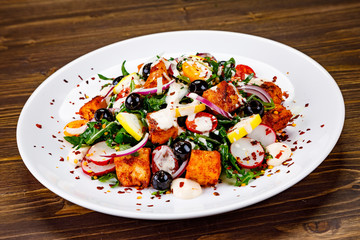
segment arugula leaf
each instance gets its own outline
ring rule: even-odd
[[[123,61],[121,69],[122,71],[123,76],[125,76],[129,75],[129,74],[126,69],[125,66],[126,61],[127,60]]]
[[[243,83],[248,84],[249,81],[253,78],[254,74],[255,73],[250,73],[252,74],[248,75],[246,79],[242,81]]]
[[[157,111],[163,108],[161,107],[166,104],[166,95],[164,94],[162,95],[156,95],[149,97],[145,97],[144,102],[145,110],[146,108],[147,112],[152,112]]]
[[[224,74],[223,79],[226,81],[230,81],[232,76],[234,75],[232,74],[236,72],[235,67],[235,62],[234,58],[230,58],[229,60],[225,62],[223,72]]]
[[[109,78],[104,76],[100,74],[98,74],[98,77],[103,80],[113,80],[113,78]]]

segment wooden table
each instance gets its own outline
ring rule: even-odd
[[[335,239],[360,239],[360,106],[360,1],[342,1],[338,0],[244,1],[142,1],[38,0],[34,1],[16,0],[2,0],[0,6],[0,133],[0,239],[114,239],[118,238],[135,239],[258,239],[262,238],[289,239],[295,238],[310,239],[318,238]],[[272,198],[246,208],[214,216],[196,219],[172,221],[153,221],[137,220],[111,216],[91,211],[73,204],[56,195],[41,185],[26,168],[17,149],[15,132],[20,111],[31,93],[53,72],[72,60],[88,52],[111,43],[151,33],[191,29],[224,30],[252,34],[275,40],[296,48],[313,58],[328,70],[341,89],[346,105],[346,119],[342,135],[332,152],[316,170],[296,185]],[[323,108],[331,108],[324,99]]]

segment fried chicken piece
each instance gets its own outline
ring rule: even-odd
[[[192,150],[190,158],[188,165],[186,169],[186,174],[185,178],[193,180],[197,182],[203,186],[212,186],[218,183],[218,181],[221,171],[221,157],[219,151]]]
[[[151,174],[150,165],[150,160],[151,148],[142,148],[137,151],[136,155],[132,154],[120,157],[115,157],[114,162],[116,167],[116,171],[117,177],[122,186],[127,187],[137,187],[144,188],[149,186]]]
[[[280,130],[286,127],[292,117],[292,115],[291,111],[287,109],[283,106],[280,104],[275,104],[275,108],[270,110],[266,112],[262,118],[262,124],[268,125],[268,126],[272,128],[276,131]]]
[[[232,112],[239,108],[242,103],[243,99],[241,95],[240,95],[235,87],[232,83],[228,83],[225,81],[221,82],[215,86],[205,91],[204,92],[202,96],[222,109],[227,112]]]
[[[164,62],[163,61],[159,61],[156,65],[151,68],[150,73],[144,85],[144,88],[153,88],[157,87],[158,79],[159,78],[163,79],[162,80],[162,83],[163,85],[169,82],[169,80],[165,77],[163,76],[166,75],[167,77],[167,70]]]
[[[260,87],[264,89],[271,97],[273,100],[275,104],[281,104],[283,100],[282,98],[283,94],[281,88],[272,82],[263,82]]]
[[[87,120],[91,120],[93,118],[96,111],[97,110],[101,108],[106,108],[107,106],[106,102],[102,96],[96,96],[88,102],[83,105],[80,109],[78,113],[85,119]]]

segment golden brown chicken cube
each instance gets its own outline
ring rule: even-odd
[[[161,128],[156,120],[151,117],[152,113],[148,113],[146,118],[148,125],[150,136],[150,141],[155,144],[163,144],[165,143],[171,138],[175,139],[178,135],[178,128],[174,126],[171,127],[165,130]],[[169,118],[171,117],[170,115]]]
[[[288,110],[283,106],[279,104],[275,104],[275,108],[266,112],[262,118],[262,124],[264,124],[272,128],[276,131],[280,130],[286,127],[292,117],[292,114],[290,110]]]
[[[228,83],[225,81],[221,82],[215,86],[205,91],[202,96],[203,97],[216,105],[227,112],[232,112],[239,108],[242,103],[242,98],[235,87],[232,83]]]
[[[164,73],[167,77],[167,70],[164,62],[163,61],[159,61],[156,65],[151,68],[150,73],[144,85],[144,88],[152,88],[157,87],[158,78],[159,78],[163,81],[162,82],[163,85],[169,82],[169,81],[165,76],[164,78]]]
[[[120,157],[115,157],[114,159],[116,170],[117,177],[121,185],[125,187],[135,187],[144,188],[148,186],[150,182],[151,175],[150,166],[150,160],[151,148],[140,148],[136,153]]]
[[[103,97],[99,96],[96,96],[88,102],[86,103],[80,108],[79,113],[84,119],[90,120],[93,118],[96,111],[97,110],[101,108],[106,108],[107,106],[106,102]]]
[[[272,82],[263,82],[260,87],[264,89],[270,96],[275,104],[282,104],[280,103],[284,100],[282,98],[283,94],[281,88]]]
[[[186,173],[185,178],[193,180],[197,182],[203,186],[212,186],[218,183],[218,181],[221,171],[221,157],[219,151],[192,150],[190,158],[188,165],[186,169]]]

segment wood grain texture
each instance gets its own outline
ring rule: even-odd
[[[0,6],[0,194],[0,239],[203,239],[299,239],[360,239],[360,60],[360,2],[347,0],[255,1],[207,1],[203,0],[149,1],[32,0],[2,0]],[[35,179],[23,164],[16,145],[16,127],[19,114],[28,97],[47,77],[67,63],[88,52],[111,43],[142,35],[160,32],[193,29],[221,30],[246,33],[272,39],[291,46],[307,54],[327,69],[340,87],[346,104],[346,119],[342,135],[332,152],[314,172],[293,187],[267,200],[243,209],[219,215],[196,219],[173,221],[153,221],[137,220],[115,217],[91,211],[70,203],[46,189]],[[328,107],[324,98],[324,107]]]

